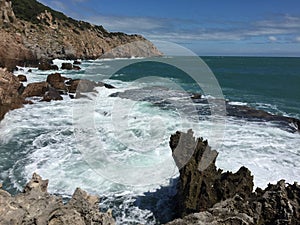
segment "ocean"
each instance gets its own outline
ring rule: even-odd
[[[300,181],[300,133],[295,130],[294,124],[283,125],[275,121],[270,121],[263,118],[250,118],[246,115],[238,117],[227,115],[225,104],[242,107],[247,106],[263,110],[272,114],[300,119],[300,58],[259,57],[166,57],[162,59],[116,59],[112,60],[104,59],[82,61],[80,71],[59,71],[62,75],[73,79],[80,78],[106,82],[116,87],[115,89],[97,88],[97,92],[87,94],[84,98],[74,99],[64,96],[64,101],[40,102],[38,98],[32,98],[35,104],[9,112],[0,124],[0,181],[6,190],[14,194],[19,192],[35,171],[45,179],[49,179],[49,192],[62,195],[66,200],[78,186],[91,193],[100,195],[102,201],[100,206],[103,211],[111,207],[118,224],[159,224],[172,219],[172,197],[176,192],[176,180],[178,174],[169,145],[169,136],[178,130],[183,131],[192,128],[197,136],[201,136],[208,140],[209,144],[218,151],[217,166],[225,170],[237,171],[242,165],[248,167],[253,173],[255,186],[263,188],[283,178],[288,182]],[[39,71],[35,68],[19,68],[14,74],[26,74],[29,83],[44,81],[52,71]],[[206,101],[191,100],[190,96],[195,96],[199,92]],[[61,65],[62,60],[54,60],[54,64]]]

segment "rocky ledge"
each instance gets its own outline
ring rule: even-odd
[[[236,173],[226,172],[216,168],[215,163],[217,156],[217,152],[211,149],[206,141],[201,138],[196,139],[193,135],[193,131],[189,130],[187,133],[179,132],[171,136],[170,145],[173,153],[173,157],[179,169],[180,174],[178,186],[178,192],[176,196],[177,204],[176,206],[177,216],[182,218],[168,223],[168,225],[204,225],[208,224],[219,225],[274,225],[278,224],[287,225],[296,225],[300,224],[300,186],[296,183],[287,185],[283,179],[276,184],[269,184],[265,190],[258,188],[253,193],[253,177],[247,168],[241,167]]]
[[[63,203],[62,197],[51,195],[47,192],[48,180],[43,180],[38,174],[33,174],[32,178],[30,181],[25,187],[22,193],[12,196],[7,192],[1,189],[1,184],[0,187],[0,224],[3,225],[7,224],[12,225],[32,225],[30,224],[42,225],[46,224],[53,225],[86,225],[90,224],[99,225],[114,225],[115,221],[112,217],[111,212],[103,213],[99,212],[99,198],[96,196],[90,195],[79,188],[76,189],[72,197],[67,204]]]

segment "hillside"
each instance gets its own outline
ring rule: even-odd
[[[117,33],[109,32],[101,26],[95,25],[82,21],[75,20],[40,3],[35,0],[0,0],[0,28],[0,66],[11,69],[18,65],[36,65],[41,58],[54,59],[52,58],[71,59],[95,59],[101,57],[120,57],[143,56],[145,57],[162,55],[154,45],[140,35],[129,35],[119,32]]]

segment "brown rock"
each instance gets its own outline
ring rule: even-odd
[[[67,89],[66,84],[65,86],[65,81],[69,79],[60,75],[62,74],[56,73],[52,74],[50,74],[47,78],[47,82],[54,88],[59,90],[66,91]]]
[[[51,70],[51,67],[52,61],[47,59],[42,59],[39,64],[38,67],[38,69],[43,71],[50,70]]]
[[[27,82],[27,77],[24,75],[19,75],[17,76],[20,82]]]
[[[10,110],[22,107],[23,105],[24,98],[20,95],[19,90],[23,87],[16,76],[9,72],[4,69],[0,68],[0,120],[2,120],[5,114]]]
[[[61,69],[66,70],[72,70],[73,69],[73,65],[70,63],[62,63]]]
[[[37,96],[42,97],[43,97],[45,93],[49,90],[49,84],[46,82],[38,82],[34,83],[31,83],[27,85],[22,95],[24,98]]]

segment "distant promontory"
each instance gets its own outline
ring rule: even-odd
[[[109,32],[101,26],[95,25],[85,22],[75,20],[40,3],[35,0],[0,0],[0,61],[0,67],[7,67],[10,71],[14,69],[16,65],[25,66],[36,66],[41,59],[52,59],[56,58],[63,59],[96,59],[102,57],[110,58],[121,57],[149,57],[162,55],[152,43],[140,35],[129,35],[119,32]]]

